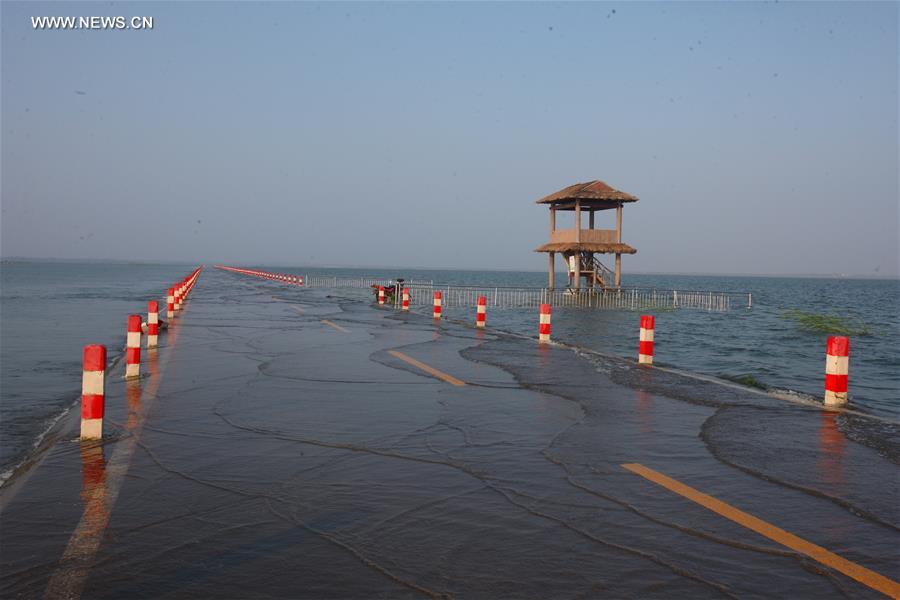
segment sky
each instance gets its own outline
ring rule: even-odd
[[[600,179],[641,199],[624,209],[623,240],[639,251],[622,259],[624,272],[900,275],[900,203],[898,105],[898,2],[642,3],[109,3],[23,3],[0,1],[0,145],[0,255],[5,256],[155,260],[310,266],[386,266],[519,270],[546,269],[546,256],[532,251],[549,239],[548,210],[534,201],[573,183]],[[151,30],[34,30],[32,16],[152,16]],[[597,227],[613,226],[613,211],[604,212]],[[572,226],[568,212],[557,226]]]

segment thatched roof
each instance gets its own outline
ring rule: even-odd
[[[547,243],[535,249],[535,252],[572,252],[581,251],[601,253],[635,254],[637,250],[629,245],[622,243],[605,243],[583,242],[579,243],[569,242],[559,242],[557,243]]]
[[[639,198],[618,190],[599,180],[589,182],[572,185],[538,200],[535,202],[548,204],[579,200],[585,205],[624,202],[635,202]]]

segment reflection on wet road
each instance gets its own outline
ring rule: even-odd
[[[370,297],[328,297],[327,291],[286,288],[215,271],[202,279],[174,334],[149,362],[149,375],[132,388],[118,381],[106,392],[114,427],[102,446],[61,443],[47,455],[12,501],[3,506],[2,596],[40,596],[45,589],[93,598],[258,597],[286,598],[449,597],[469,598],[672,597],[881,597],[900,575],[896,464],[891,456],[846,437],[845,417],[621,362],[585,356],[570,350],[370,306]]]
[[[143,404],[155,396],[160,383],[159,348],[146,350],[145,361],[149,373],[143,379],[129,379],[124,381],[127,417],[124,427],[126,438],[116,446],[109,464],[105,461],[103,444],[95,442],[82,442],[80,446],[82,461],[82,483],[80,497],[84,506],[82,517],[70,539],[57,568],[51,577],[43,597],[48,599],[80,597],[93,562],[107,528],[113,508],[129,469],[131,459],[145,419],[146,408]],[[173,347],[178,337],[177,325],[169,329],[168,346]]]

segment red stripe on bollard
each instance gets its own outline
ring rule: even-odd
[[[829,336],[827,340],[827,354],[835,356],[849,356],[849,338],[842,336]]]
[[[83,420],[102,419],[104,415],[104,407],[105,395],[101,394],[82,394],[82,410],[81,415]]]
[[[848,375],[830,374],[826,372],[825,386],[826,390],[838,393],[841,392],[846,392],[848,389],[848,383],[849,379]]]

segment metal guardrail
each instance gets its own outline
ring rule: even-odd
[[[382,285],[387,286],[395,284],[395,280],[384,278],[348,278],[317,276],[304,276],[304,287],[311,287],[352,288],[369,288],[374,285]],[[425,285],[432,286],[434,281],[414,280],[404,281],[404,285],[408,286],[413,284],[418,285]]]
[[[752,297],[751,293],[680,290],[666,290],[651,288],[622,288],[618,289],[584,288],[577,290],[566,288],[550,288],[467,286],[436,284],[432,281],[410,280],[403,282],[400,287],[410,289],[410,306],[432,306],[434,291],[442,291],[442,307],[476,307],[478,296],[486,296],[488,306],[496,308],[536,308],[545,303],[555,306],[602,309],[697,309],[721,312],[730,310],[734,307],[752,308]],[[363,289],[381,285],[387,286],[396,284],[395,280],[384,278],[348,278],[317,276],[306,276],[303,281],[306,287],[356,288]],[[390,301],[398,309],[402,303],[401,294],[396,293]]]
[[[711,311],[727,311],[734,307],[752,307],[752,298],[749,293],[676,290],[664,290],[649,288],[630,288],[610,289],[592,288],[576,290],[566,289],[466,286],[438,285],[420,285],[403,283],[410,291],[410,306],[432,305],[434,291],[442,291],[442,307],[475,307],[479,296],[486,296],[488,306],[499,308],[536,308],[545,303],[555,306],[603,309],[699,309]],[[400,300],[395,298],[395,304],[399,306]]]

